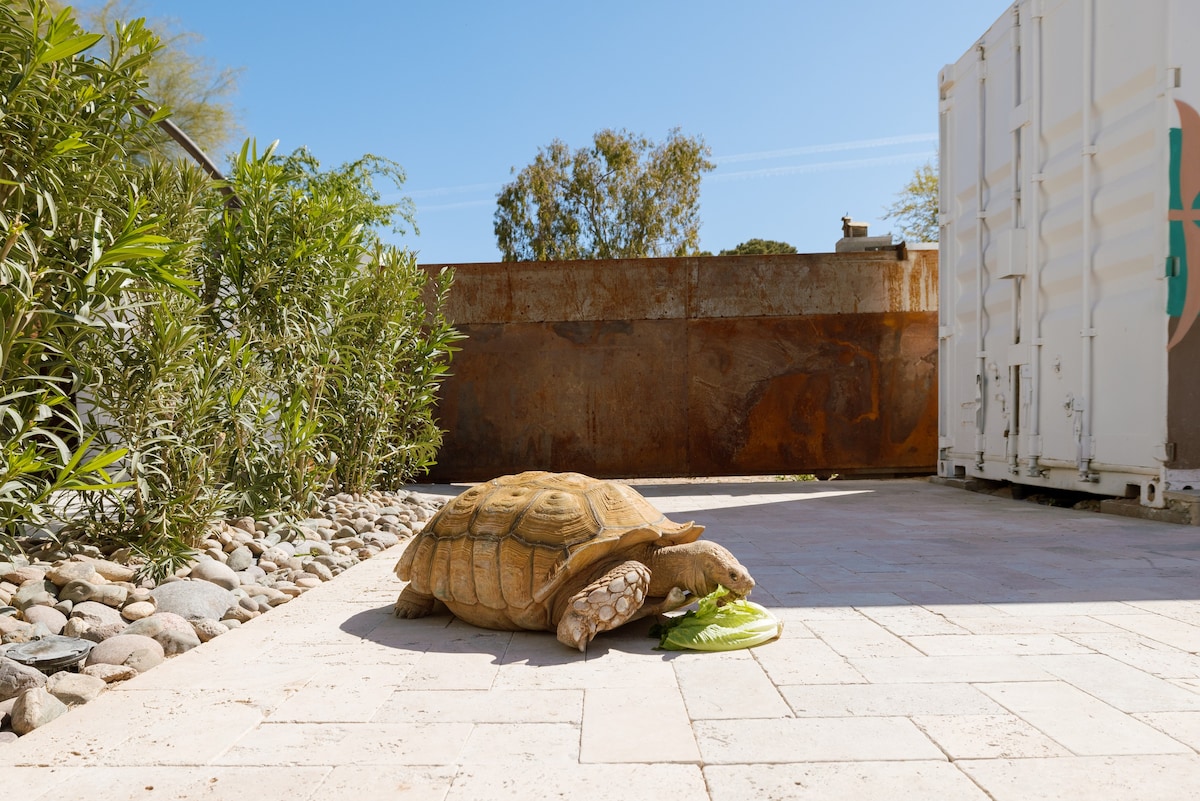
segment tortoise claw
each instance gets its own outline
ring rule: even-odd
[[[420,593],[407,586],[400,594],[393,607],[393,615],[398,618],[411,619],[425,617],[432,613],[435,601],[433,596]]]

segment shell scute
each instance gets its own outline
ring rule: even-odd
[[[492,609],[502,609],[506,606],[500,584],[501,578],[499,551],[499,541],[494,539],[471,539],[473,554],[473,568],[471,574],[478,603]]]

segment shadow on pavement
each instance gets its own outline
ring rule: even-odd
[[[754,482],[711,484],[643,484],[637,488],[674,520],[694,519],[706,526],[705,537],[727,546],[748,567],[758,583],[751,597],[786,619],[804,619],[809,611],[833,608],[922,607],[937,614],[939,607],[976,608],[971,614],[1129,614],[1144,611],[1127,605],[1200,598],[1200,535],[1195,528],[1050,507],[930,485],[918,480],[825,482]],[[556,664],[579,659],[548,633],[485,632],[444,615],[419,621],[395,620],[385,608],[361,614],[376,615],[371,626],[351,618],[343,628],[386,645],[456,651],[479,649],[500,659],[546,660]],[[612,650],[652,651],[654,641],[629,627],[599,637],[589,649],[588,659],[601,658]]]

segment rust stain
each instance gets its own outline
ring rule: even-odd
[[[856,260],[856,270],[838,270],[844,263],[832,254],[772,257],[739,277],[736,258],[647,260],[652,268],[639,284],[636,261],[587,264],[596,276],[613,269],[590,302],[582,300],[588,283],[581,275],[552,278],[534,288],[489,264],[466,276],[479,309],[458,305],[455,318],[467,337],[442,390],[438,413],[446,435],[433,480],[477,480],[526,469],[572,470],[610,477],[767,474],[813,472],[898,473],[932,471],[936,460],[936,310],[924,308],[930,273],[936,274],[936,252],[932,261]],[[872,313],[814,313],[807,307],[840,310],[865,287],[866,265],[876,270],[876,299],[863,302],[894,308]],[[482,284],[499,282],[516,293],[501,300],[481,289]],[[642,316],[606,318],[614,305],[636,309]],[[565,293],[557,314],[549,313],[556,293]],[[544,320],[528,321],[529,309],[541,309]],[[797,285],[797,275],[818,285]],[[582,308],[597,319],[578,319]]]

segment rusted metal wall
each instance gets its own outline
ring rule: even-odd
[[[926,249],[900,258],[893,252],[452,265],[456,275],[448,312],[466,338],[441,393],[437,417],[447,433],[433,479],[470,481],[528,469],[573,470],[607,478],[811,473],[878,474],[934,472],[937,442],[937,251]]]

